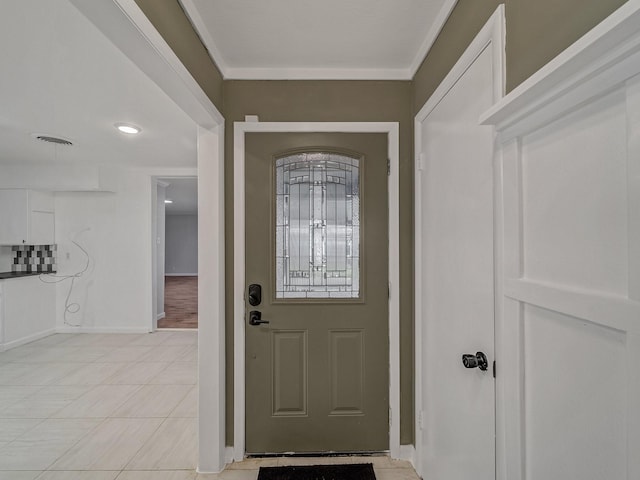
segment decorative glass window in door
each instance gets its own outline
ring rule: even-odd
[[[360,294],[359,270],[360,236],[360,189],[359,158],[333,153],[309,152],[290,155],[276,159],[276,299],[299,298],[358,298]]]

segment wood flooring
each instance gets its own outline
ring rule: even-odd
[[[167,276],[165,279],[165,317],[158,321],[158,328],[198,328],[198,306],[197,302],[198,286],[198,276]]]

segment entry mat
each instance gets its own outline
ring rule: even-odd
[[[376,480],[372,464],[345,464],[343,465],[324,465],[300,466],[261,467],[259,471],[258,480]]]

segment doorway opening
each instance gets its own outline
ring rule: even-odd
[[[190,177],[162,177],[157,179],[157,228],[156,243],[157,253],[156,257],[157,287],[157,329],[198,329],[198,207],[197,176]]]

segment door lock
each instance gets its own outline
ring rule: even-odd
[[[269,321],[261,319],[261,312],[256,310],[252,311],[250,311],[249,316],[249,324],[253,326],[258,326],[262,324],[267,324],[270,322]]]
[[[261,302],[261,285],[257,284],[250,284],[248,288],[248,301],[251,306],[258,306]]]
[[[488,367],[488,363],[486,355],[482,352],[477,352],[475,355],[471,354],[462,354],[462,362],[465,368],[478,368],[483,371],[486,371]]]

